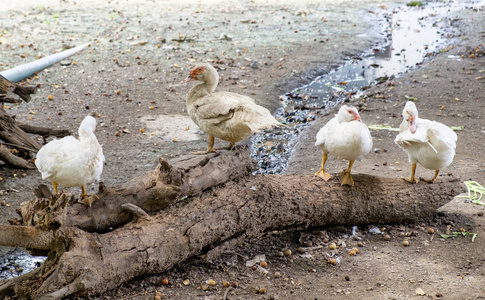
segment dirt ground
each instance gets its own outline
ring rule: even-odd
[[[191,123],[185,112],[185,95],[190,87],[180,84],[191,66],[200,61],[211,61],[219,70],[222,79],[219,88],[252,96],[261,104],[273,109],[279,105],[278,96],[306,83],[317,75],[330,69],[347,57],[371,48],[383,39],[377,30],[382,18],[378,1],[284,1],[275,3],[264,1],[153,1],[87,1],[82,3],[44,0],[34,7],[25,0],[0,9],[0,69],[7,69],[52,53],[64,47],[91,42],[91,47],[68,59],[69,66],[55,65],[29,79],[31,84],[40,84],[40,89],[30,102],[5,108],[20,121],[36,125],[70,129],[74,132],[84,116],[92,112],[98,115],[97,136],[104,149],[107,162],[101,179],[107,185],[116,185],[143,174],[155,167],[159,156],[174,157],[206,146],[205,136]],[[417,224],[397,224],[360,227],[351,239],[352,227],[313,228],[296,231],[267,233],[258,240],[248,240],[237,249],[210,263],[204,261],[202,254],[166,273],[136,279],[102,295],[98,299],[153,299],[155,290],[161,292],[163,299],[428,299],[485,299],[484,274],[485,223],[484,208],[457,197],[435,215]],[[462,34],[454,40],[453,49],[436,55],[416,70],[368,90],[363,98],[351,103],[362,108],[361,115],[364,123],[399,126],[406,96],[416,98],[420,117],[432,119],[451,126],[465,126],[458,134],[457,153],[453,164],[441,172],[439,176],[452,176],[485,184],[485,164],[483,151],[485,128],[481,115],[485,108],[483,92],[485,79],[484,11],[469,10],[460,11],[451,25]],[[372,131],[375,151],[356,161],[352,172],[396,177],[409,176],[410,169],[405,153],[393,143],[396,132]],[[37,170],[12,170],[5,167],[0,170],[0,199],[6,203],[0,207],[1,223],[15,216],[15,207],[32,197],[32,189],[42,182]],[[320,151],[313,146],[316,131],[333,116],[323,115],[303,131],[291,160],[288,173],[314,173],[320,165]],[[266,256],[268,267],[254,270],[244,265],[246,261],[262,254]],[[446,239],[439,237],[448,230],[478,233],[475,242],[468,236]],[[346,163],[330,158],[326,164],[332,174],[344,169]],[[417,176],[429,177],[433,173],[418,166]],[[237,282],[237,287],[224,287],[223,281]],[[353,247],[360,249],[356,256],[348,255]],[[331,242],[337,243],[338,250],[328,249]],[[337,265],[329,263],[330,256],[337,257]],[[394,2],[385,4],[392,7],[406,2]],[[168,278],[169,285],[162,285],[162,278]],[[282,252],[289,249],[293,252],[288,257]],[[208,284],[210,278],[216,282],[214,286]]]

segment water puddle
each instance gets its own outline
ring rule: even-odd
[[[252,142],[252,157],[258,161],[258,168],[254,173],[265,174],[283,173],[287,167],[292,150],[297,141],[300,130],[316,118],[316,116],[352,97],[359,97],[371,86],[386,81],[402,74],[423,63],[427,57],[446,49],[451,42],[454,35],[448,23],[447,17],[450,13],[467,8],[465,4],[450,3],[446,5],[430,5],[423,8],[412,8],[406,7],[390,12],[381,9],[377,12],[387,19],[388,28],[384,30],[390,33],[388,40],[381,48],[373,49],[359,57],[352,57],[344,65],[317,78],[309,84],[294,90],[281,97],[284,107],[277,111],[275,117],[291,127],[287,129],[276,130],[254,136]]]
[[[17,248],[1,247],[0,252],[0,280],[19,276],[23,274],[27,273],[36,268],[40,266],[46,257],[42,256],[33,256],[28,253],[25,249],[21,248]]]

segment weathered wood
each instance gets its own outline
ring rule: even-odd
[[[0,225],[0,241],[2,241],[2,246],[20,247],[36,249],[43,250],[51,250],[54,240],[54,231],[48,230],[43,230],[35,227],[29,226],[20,226],[4,225]]]
[[[30,136],[17,126],[15,120],[11,117],[6,114],[5,110],[0,109],[0,139],[12,144],[30,148],[38,150],[41,148],[41,144],[31,138]]]
[[[31,169],[35,168],[34,164],[14,155],[6,146],[0,143],[0,160],[14,167],[25,169]]]
[[[185,196],[189,196],[223,183],[234,178],[251,173],[253,166],[247,148],[238,148],[232,152],[224,151],[203,156],[186,155],[172,160],[170,164],[160,157],[160,163],[155,169],[144,176],[134,179],[119,187],[106,189],[98,194],[99,200],[93,203],[91,209],[86,209],[86,206],[78,203],[67,207],[69,217],[62,222],[66,226],[74,226],[90,232],[106,231],[110,228],[115,228],[131,220],[133,215],[122,208],[122,204],[131,203],[150,213],[156,212],[170,205]]]
[[[55,136],[56,137],[64,137],[72,134],[70,130],[62,129],[55,129],[51,128],[34,126],[27,124],[17,123],[18,127],[24,131],[24,132],[29,133],[41,135],[43,137]]]
[[[36,93],[36,87],[24,86],[11,82],[1,75],[0,76],[0,102],[11,102],[18,103],[18,101],[9,97],[13,93],[17,94],[20,98],[27,102],[31,100],[31,96],[30,95]]]
[[[105,189],[99,200],[90,208],[79,209],[78,205],[67,206],[63,213],[56,201],[44,200],[45,204],[51,203],[59,213],[53,215],[41,214],[40,223],[47,228],[54,227],[48,221],[54,218],[61,228],[52,230],[63,237],[54,246],[56,255],[50,255],[40,270],[21,281],[13,280],[11,285],[4,285],[21,297],[32,299],[59,299],[71,294],[83,296],[99,293],[115,287],[120,283],[141,275],[160,273],[189,258],[200,253],[209,246],[222,247],[234,240],[260,236],[262,232],[292,228],[304,228],[309,226],[383,224],[418,221],[433,214],[435,210],[463,191],[465,187],[458,180],[449,177],[441,178],[434,184],[421,183],[412,185],[398,178],[385,178],[354,174],[355,187],[342,186],[336,177],[327,183],[314,176],[251,175],[244,171],[244,176],[238,177],[233,174],[233,179],[222,184],[217,177],[241,165],[246,167],[248,159],[247,154],[226,151],[215,155],[209,155],[210,161],[203,156],[188,157],[179,160],[172,165],[162,160],[157,169],[142,177],[131,181],[121,190]],[[142,217],[123,225],[110,211],[120,212],[129,198],[136,205],[152,214],[149,218]],[[109,231],[103,226],[95,231],[93,225],[87,226],[90,216],[107,225],[111,219],[117,224]],[[196,194],[185,199],[179,199],[186,192]],[[78,227],[85,227],[95,232],[88,232]],[[107,220],[100,219],[103,214],[107,215]],[[71,218],[79,218],[72,223]]]
[[[32,133],[41,135],[45,138],[52,135],[59,137],[65,136],[69,134],[69,130],[60,130],[33,126],[25,124],[17,124],[14,118],[13,118],[6,113],[4,109],[0,108],[0,160],[1,160],[13,167],[27,169],[36,168],[31,160],[33,156],[42,146],[40,143],[30,137],[28,133]],[[16,156],[9,149],[16,149],[12,151],[21,152],[22,155]]]

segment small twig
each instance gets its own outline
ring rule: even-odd
[[[31,152],[37,153],[38,151],[38,150],[22,146],[11,143],[3,142],[1,142],[5,145],[17,148]]]
[[[227,296],[229,292],[232,288],[233,287],[229,286],[224,293],[223,298],[223,300],[227,300]]]

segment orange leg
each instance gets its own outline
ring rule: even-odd
[[[412,164],[411,168],[412,172],[411,171],[411,176],[412,177],[408,178],[403,177],[401,178],[408,182],[414,184],[414,183],[418,183],[418,181],[420,181],[415,178],[416,164]]]
[[[99,199],[100,198],[96,195],[87,195],[85,185],[81,186],[82,192],[79,200],[78,201],[78,202],[88,206],[91,207],[92,203]]]
[[[56,182],[52,181],[53,186],[54,190],[54,194],[55,196],[58,192],[58,184]]]
[[[321,167],[319,171],[315,173],[315,176],[317,176],[327,181],[332,177],[329,173],[325,172],[324,166],[326,161],[328,157],[326,153],[325,152],[322,156],[322,162]]]
[[[205,151],[192,152],[191,154],[197,155],[201,155],[204,154],[216,152],[214,148],[214,143],[215,139],[214,136],[210,135],[208,137],[208,142],[209,144],[207,150]]]
[[[428,183],[434,183],[436,179],[439,174],[439,170],[435,170],[435,173],[433,178],[432,179],[428,179],[420,178],[424,181]]]
[[[353,177],[352,179],[351,173],[351,169],[354,162],[355,161],[349,161],[349,165],[348,169],[344,171],[341,180],[341,185],[348,185],[353,186],[354,184]]]

